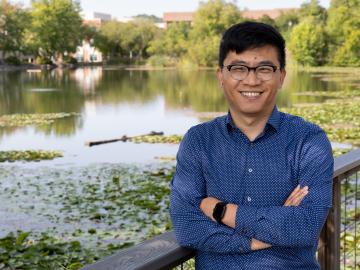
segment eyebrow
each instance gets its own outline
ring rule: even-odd
[[[270,65],[275,66],[275,65],[272,61],[266,60],[262,61],[261,60],[258,64],[257,62],[257,66],[266,65]],[[237,64],[242,65],[246,65],[249,63],[241,60],[235,60],[231,62],[230,65],[235,65]]]

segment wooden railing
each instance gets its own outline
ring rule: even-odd
[[[360,182],[360,149],[356,149],[335,159],[333,189],[333,206],[321,233],[317,255],[322,270],[352,270],[360,269],[360,259],[357,250],[360,244],[360,230],[358,233],[357,222],[360,218],[360,212],[357,208],[357,201],[360,200],[360,187],[358,193],[358,182]],[[180,247],[177,243],[174,235],[171,231],[162,234],[147,241],[108,257],[94,264],[84,267],[83,270],[164,270],[179,266],[183,269],[183,263],[191,258],[195,256],[195,251]]]

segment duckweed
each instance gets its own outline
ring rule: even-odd
[[[4,162],[9,161],[7,162],[22,161],[32,161],[51,160],[63,156],[62,152],[58,151],[35,150],[26,150],[24,151],[0,151],[0,162]]]
[[[55,120],[68,117],[74,116],[78,116],[80,114],[76,113],[49,113],[47,114],[18,114],[4,115],[0,116],[0,127],[17,127],[31,125],[47,125],[52,124]]]

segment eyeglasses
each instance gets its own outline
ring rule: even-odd
[[[256,78],[262,81],[267,81],[272,79],[274,74],[278,68],[277,66],[269,65],[263,65],[255,67],[250,67],[243,65],[234,64],[230,65],[224,66],[222,67],[225,68],[230,72],[230,76],[235,80],[239,80],[240,81],[245,79],[249,74],[249,72],[253,70],[255,72]]]

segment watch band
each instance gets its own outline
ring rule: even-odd
[[[213,210],[213,217],[219,224],[223,224],[222,221],[222,220],[224,216],[226,211],[226,207],[227,203],[223,202],[218,202],[215,206]]]

